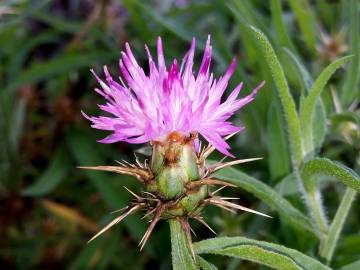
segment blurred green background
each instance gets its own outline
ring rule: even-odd
[[[145,147],[120,143],[105,145],[95,142],[108,134],[91,129],[87,120],[82,117],[81,109],[92,115],[99,113],[97,105],[103,102],[93,90],[97,83],[88,70],[92,67],[101,75],[102,65],[107,64],[115,78],[120,75],[118,61],[125,42],[129,41],[138,60],[147,70],[147,62],[144,46],[146,42],[154,56],[157,35],[162,37],[168,64],[174,58],[181,59],[188,49],[191,38],[196,36],[198,65],[207,35],[211,34],[214,52],[213,72],[218,76],[224,72],[235,54],[239,63],[231,81],[230,90],[241,81],[246,84],[240,95],[245,95],[262,80],[268,81],[254,101],[235,116],[234,122],[245,124],[246,130],[231,140],[232,152],[239,158],[264,157],[264,160],[236,167],[278,189],[296,206],[305,211],[294,181],[283,181],[291,172],[283,120],[271,74],[259,53],[256,42],[245,27],[246,23],[254,25],[266,34],[274,47],[284,68],[293,95],[299,104],[303,92],[323,68],[340,56],[351,54],[355,55],[350,64],[336,72],[327,85],[322,97],[323,108],[318,114],[326,125],[319,124],[318,131],[323,142],[317,149],[318,155],[339,161],[358,171],[359,139],[359,51],[359,2],[355,0],[270,0],[191,1],[185,0],[97,0],[1,0],[0,8],[0,269],[171,269],[169,228],[166,222],[160,222],[143,252],[138,251],[137,245],[148,224],[137,215],[132,216],[92,243],[87,245],[87,240],[113,216],[109,212],[125,206],[132,198],[123,185],[139,192],[140,186],[132,178],[106,173],[79,170],[75,166],[114,165],[116,160],[134,161],[134,150],[141,159],[147,158]],[[317,255],[317,239],[298,229],[290,226],[273,212],[273,220],[242,213],[234,215],[209,207],[206,211],[207,220],[220,235],[239,235],[282,244],[312,256]],[[335,254],[332,266],[338,268],[360,258],[360,208],[356,200],[351,211]],[[323,188],[327,213],[331,216],[335,213],[344,186],[325,181]],[[222,269],[268,269],[253,263],[217,256],[208,258]],[[251,195],[241,189],[229,190],[222,194],[241,197],[241,204],[268,212],[267,206]],[[211,233],[194,223],[196,234],[194,241],[210,237]],[[215,153],[212,159],[221,157]]]

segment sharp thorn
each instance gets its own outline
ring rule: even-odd
[[[123,186],[127,191],[137,199],[140,200],[144,199],[143,198],[139,196],[132,191],[128,188],[125,186]]]
[[[194,261],[196,261],[195,253],[193,247],[192,243],[191,234],[190,230],[191,230],[190,226],[187,220],[183,219],[180,219],[180,223],[183,230],[185,234],[186,239],[188,243],[188,246],[192,255]]]
[[[153,194],[149,192],[145,191],[142,191],[142,193],[149,195],[154,198],[157,199],[157,197]]]
[[[157,208],[156,209],[156,213],[150,224],[140,242],[139,241],[140,251],[141,251],[145,245],[153,230],[155,226],[160,219],[160,217],[163,211],[163,207],[161,205]]]
[[[115,225],[132,213],[136,211],[142,207],[142,205],[135,205],[135,206],[131,208],[127,211],[118,217],[113,220],[102,229],[87,242],[88,243],[89,243],[105,232],[113,226]]]
[[[225,181],[211,178],[202,178],[204,179],[200,179],[200,180],[188,183],[187,188],[188,186],[188,190],[189,189],[202,186],[205,185],[221,185],[226,186],[237,187],[236,185],[229,183]]]
[[[223,200],[238,200],[241,198],[237,197],[219,197]]]
[[[207,228],[213,233],[216,235],[217,234],[205,221],[202,217],[200,217],[198,216],[193,218],[196,220]]]
[[[249,162],[264,159],[262,158],[248,158],[250,159],[245,159],[230,161],[231,162],[222,163],[222,161],[213,165],[208,168],[208,174],[211,174],[221,169],[235,165]]]
[[[207,202],[221,208],[230,212],[234,214],[237,214],[235,213],[237,212],[232,209],[223,205],[224,204],[220,204],[216,202],[209,200],[211,199],[206,199],[205,202]]]
[[[197,237],[196,233],[195,232],[190,225],[189,223],[189,228],[191,232],[192,232],[195,237]]]
[[[222,190],[228,186],[223,186],[219,188],[210,194],[214,195]]]
[[[265,214],[251,209],[243,206],[239,205],[226,201],[222,200],[219,198],[210,198],[207,200],[211,203],[215,204],[219,206],[221,205],[227,207],[244,211],[249,212],[260,215],[265,217],[272,218],[271,216]]]
[[[156,211],[156,208],[153,209],[145,214],[141,219],[144,219]]]
[[[110,214],[114,214],[115,213],[120,212],[129,208],[129,206],[127,206],[113,211],[111,212],[110,213]]]

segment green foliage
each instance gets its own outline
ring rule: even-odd
[[[42,196],[47,194],[54,190],[61,182],[65,178],[68,173],[70,169],[71,164],[68,159],[68,153],[64,145],[60,145],[58,150],[55,153],[50,165],[41,177],[34,183],[30,186],[23,190],[23,194],[27,196]]]
[[[261,51],[262,55],[265,59],[266,63],[270,70],[276,85],[277,92],[281,102],[281,106],[284,114],[288,137],[288,141],[290,146],[290,151],[292,159],[295,164],[300,164],[302,159],[302,142],[301,138],[300,125],[296,108],[294,100],[291,95],[289,87],[286,79],[284,73],[283,69],[269,41],[265,35],[259,30],[252,26],[248,27],[250,28],[254,36]]]
[[[317,183],[315,181],[317,175],[324,175],[332,177],[341,182],[345,185],[359,192],[360,192],[360,178],[358,174],[349,168],[337,162],[332,161],[328,159],[322,158],[315,158],[304,163],[301,173],[302,173],[302,178],[304,182],[305,187],[309,193],[313,193],[315,191],[315,187]]]
[[[243,237],[219,237],[211,239],[204,240],[195,244],[194,247],[197,254],[213,254],[237,257],[243,259],[248,260],[271,267],[272,268],[286,270],[295,269],[293,270],[301,269],[324,270],[331,269],[310,257],[303,254],[295,250],[283,247],[283,246],[267,242],[254,240]]]
[[[334,62],[327,67],[323,71],[316,80],[310,90],[308,96],[304,100],[302,104],[300,114],[300,118],[301,128],[303,135],[304,147],[307,154],[312,151],[314,146],[313,145],[314,141],[313,137],[313,119],[315,116],[316,110],[316,103],[320,96],[327,82],[330,78],[333,73],[340,67],[352,58],[352,56],[346,56]]]
[[[0,243],[1,266],[5,269],[172,269],[228,269],[261,269],[268,267],[279,269],[328,269],[359,270],[359,207],[355,200],[360,188],[359,172],[360,130],[359,91],[360,71],[359,1],[291,0],[253,1],[174,1],[147,1],[133,0],[83,1],[24,1],[2,0],[0,6],[0,202],[0,220],[2,237]],[[218,171],[216,177],[239,187],[220,191],[219,195],[241,198],[240,203],[270,215],[272,219],[246,214],[229,215],[209,207],[204,208],[204,218],[220,236],[244,235],[255,240],[239,237],[220,237],[195,243],[196,265],[193,260],[178,223],[171,221],[171,245],[167,223],[160,222],[141,254],[136,247],[146,229],[146,221],[137,216],[127,218],[102,237],[86,246],[87,240],[112,217],[108,212],[124,207],[132,197],[122,186],[126,186],[137,192],[141,190],[132,178],[114,174],[79,170],[76,166],[109,165],[118,160],[134,161],[133,151],[141,147],[124,144],[103,145],[95,142],[107,132],[95,132],[81,115],[81,110],[97,115],[97,105],[104,102],[92,90],[97,83],[88,71],[93,67],[100,76],[102,64],[107,64],[114,78],[119,77],[118,59],[126,41],[130,43],[140,64],[148,69],[143,44],[147,44],[154,57],[157,35],[163,38],[167,64],[175,57],[180,63],[193,36],[197,37],[195,66],[199,65],[207,34],[211,34],[214,57],[212,68],[215,77],[224,72],[233,56],[237,56],[239,62],[228,89],[244,81],[243,97],[263,79],[267,83],[253,101],[234,118],[234,122],[243,124],[247,129],[229,141],[232,153],[239,158],[262,156],[264,160]],[[193,222],[192,227],[198,235],[197,241],[211,236]],[[61,212],[46,208],[44,202],[56,202]],[[150,158],[138,150],[140,161]],[[219,254],[240,259],[223,259]],[[217,153],[212,160],[221,159]],[[326,261],[328,268],[318,261]]]
[[[286,219],[293,223],[295,227],[302,228],[311,232],[312,231],[311,226],[310,220],[297,209],[291,205],[291,203],[284,198],[276,191],[270,187],[259,180],[245,174],[240,171],[233,168],[225,168],[215,175],[221,179],[236,185],[257,197],[259,199],[265,202],[269,206],[273,208],[282,216]]]
[[[356,0],[348,1],[348,5],[347,10],[350,15],[350,25],[349,29],[351,33],[349,36],[351,49],[351,53],[354,54],[354,58],[351,64],[349,71],[347,72],[343,87],[343,90],[341,94],[342,101],[347,105],[352,103],[354,99],[359,99],[359,90],[358,85],[360,78],[360,44],[359,25],[358,4]]]

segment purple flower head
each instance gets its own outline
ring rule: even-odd
[[[253,100],[255,95],[264,84],[264,81],[247,96],[241,99],[237,98],[243,84],[239,84],[223,102],[221,100],[229,80],[235,69],[237,60],[233,59],[227,71],[222,77],[215,79],[210,71],[212,49],[209,36],[207,40],[201,64],[196,76],[193,71],[193,65],[195,49],[195,38],[192,39],[190,49],[184,57],[180,68],[175,58],[169,68],[166,68],[161,38],[157,39],[157,65],[153,60],[147,46],[144,46],[148,56],[149,68],[149,74],[145,74],[144,70],[138,64],[127,42],[119,64],[121,72],[126,84],[119,77],[120,83],[114,80],[105,65],[104,70],[106,82],[102,80],[92,71],[101,87],[94,90],[104,97],[107,102],[99,106],[101,110],[108,112],[111,116],[90,117],[84,114],[92,123],[93,128],[112,131],[110,135],[98,142],[105,143],[112,143],[120,141],[131,143],[143,143],[151,141],[162,141],[173,131],[186,135],[197,133],[202,136],[219,151],[226,155],[231,156],[228,150],[230,147],[222,137],[240,131],[242,127],[235,126],[228,120],[237,110]]]

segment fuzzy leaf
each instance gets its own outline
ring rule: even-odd
[[[198,269],[195,264],[190,252],[183,230],[182,230],[180,222],[175,219],[169,220],[171,236],[172,260],[173,270],[194,270]]]
[[[288,135],[288,139],[290,146],[290,151],[292,159],[298,166],[302,160],[302,144],[300,128],[300,123],[298,117],[294,100],[290,92],[288,84],[286,80],[284,72],[278,59],[267,37],[259,30],[252,26],[248,26],[257,41],[257,43],[266,62],[271,71],[276,87],[281,103],[287,129]]]
[[[228,182],[236,185],[252,194],[256,197],[263,201],[271,207],[275,209],[280,215],[291,222],[295,226],[297,226],[309,231],[312,231],[310,220],[303,214],[297,209],[288,201],[279,194],[278,192],[262,182],[240,171],[233,168],[226,168],[215,174],[217,177]]]
[[[339,269],[340,270],[356,270],[360,269],[360,260],[358,260],[354,262],[344,266]]]
[[[305,99],[301,107],[300,116],[301,129],[302,129],[304,141],[304,146],[307,152],[312,152],[314,144],[312,127],[312,122],[316,111],[315,110],[316,103],[320,96],[327,82],[335,71],[344,64],[350,60],[352,56],[347,56],[337,60],[324,69],[321,74],[317,78],[309,92],[309,95]]]
[[[262,241],[253,240],[243,237],[219,237],[198,242],[194,244],[195,252],[198,254],[212,254],[230,256],[239,258],[251,261],[268,266],[275,269],[290,270],[308,269],[315,270],[329,270],[331,269],[318,261],[296,250],[279,245]]]
[[[325,158],[315,158],[304,163],[301,169],[301,173],[305,188],[306,188],[309,193],[312,193],[316,191],[316,179],[314,178],[318,175],[323,175],[332,177],[360,193],[360,178],[358,174],[351,169],[337,162],[335,162]]]
[[[320,148],[325,137],[326,131],[326,114],[325,107],[321,98],[322,97],[318,97],[316,101],[315,109],[315,113],[311,123],[312,131],[313,144],[315,148]],[[290,61],[294,66],[298,72],[296,72],[298,79],[303,90],[303,94],[305,93],[309,93],[313,84],[313,80],[310,75],[305,66],[301,63],[300,59],[296,56],[289,50],[286,48],[284,48],[285,56],[287,56]]]
[[[210,263],[201,257],[200,256],[196,256],[196,259],[198,264],[202,270],[217,270],[218,268],[214,265],[211,263]]]

